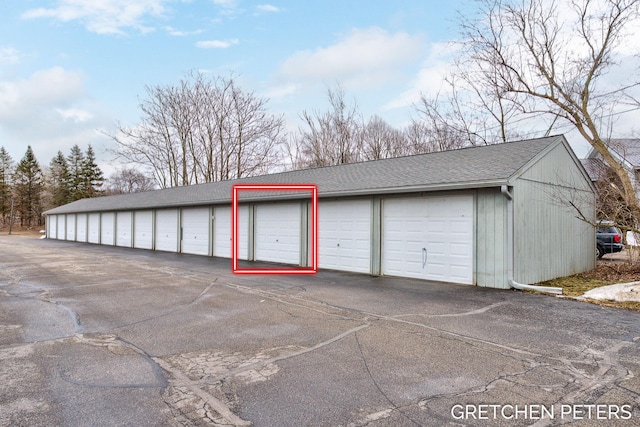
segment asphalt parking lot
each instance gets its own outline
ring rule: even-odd
[[[227,260],[1,235],[0,240],[0,426],[356,426],[529,425],[624,426],[640,425],[640,313],[546,296],[420,281],[323,271],[313,276],[233,276]]]

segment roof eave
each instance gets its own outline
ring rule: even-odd
[[[373,195],[406,194],[410,193],[433,192],[450,191],[471,190],[485,188],[499,187],[508,183],[508,179],[501,179],[499,180],[494,180],[467,182],[420,185],[397,187],[390,187],[362,190],[357,190],[339,191],[319,193],[319,198],[340,197],[349,197]]]
[[[396,187],[384,187],[371,189],[336,191],[324,192],[320,191],[318,195],[319,199],[336,198],[357,197],[381,195],[436,192],[449,191],[472,190],[484,188],[498,188],[503,185],[510,185],[509,179],[500,179],[498,180],[491,180],[467,182],[420,185]],[[230,197],[227,199],[213,200],[209,200],[185,203],[161,204],[145,207],[137,207],[133,206],[126,209],[110,209],[112,210],[98,209],[89,210],[83,209],[74,209],[70,210],[55,208],[44,212],[45,215],[88,213],[140,210],[167,209],[179,207],[194,207],[208,205],[224,205],[232,203]],[[299,200],[307,198],[309,196],[296,193],[290,194],[240,197],[240,202],[258,202],[292,200]]]

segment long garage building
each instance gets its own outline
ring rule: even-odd
[[[46,211],[46,236],[51,239],[231,258],[231,193],[233,184],[316,184],[318,189],[318,247],[319,267],[375,275],[398,276],[506,289],[515,284],[533,284],[595,268],[594,228],[578,216],[595,222],[595,189],[563,135],[544,138],[397,158],[286,172],[235,180],[81,200]],[[242,194],[239,207],[239,259],[271,262],[297,266],[310,266],[310,199],[308,193],[271,191]]]

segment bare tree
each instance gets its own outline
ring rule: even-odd
[[[439,100],[429,100],[425,97],[423,97],[420,105],[416,107],[421,116],[417,119],[414,118],[404,132],[405,138],[408,148],[410,154],[426,153],[456,149],[471,145],[476,145],[476,135],[468,128],[460,127],[449,114],[441,104]],[[459,118],[465,118],[466,116],[460,112]]]
[[[405,141],[411,152],[415,154],[429,153],[433,151],[430,146],[430,129],[426,126],[422,120],[417,120],[413,119],[410,123],[404,130]]]
[[[152,190],[155,187],[153,179],[147,176],[143,173],[134,168],[129,167],[118,170],[109,177],[107,185],[106,194],[110,195],[134,193]]]
[[[570,124],[597,151],[617,179],[612,184],[618,187],[620,198],[635,219],[640,218],[640,206],[630,178],[622,164],[613,156],[606,140],[607,131],[611,128],[611,111],[615,111],[615,105],[632,100],[632,90],[639,87],[640,83],[632,73],[613,87],[602,81],[607,72],[612,71],[620,58],[616,49],[636,36],[632,27],[640,17],[640,3],[636,0],[541,0],[515,1],[481,0],[479,19],[463,18],[462,26],[465,38],[465,64],[473,64],[473,69],[487,89],[501,95],[518,113],[527,116],[545,117]]]
[[[284,136],[284,117],[269,114],[266,109],[267,100],[238,87],[233,77],[208,79],[202,73],[189,73],[177,86],[163,86],[147,87],[147,98],[139,104],[143,115],[141,123],[131,128],[119,124],[117,133],[111,136],[119,146],[115,154],[128,163],[139,164],[152,170],[156,182],[161,188],[231,179],[265,173],[279,163],[277,146],[282,143]]]
[[[469,71],[470,64],[457,63],[458,72],[445,79],[445,89],[434,98],[422,95],[420,101],[415,107],[424,126],[430,128],[432,151],[439,151],[467,146],[487,145],[514,139],[519,136],[510,125],[518,116],[517,104],[495,84],[494,76]]]
[[[296,170],[303,169],[307,166],[307,162],[304,156],[302,148],[302,142],[298,135],[294,133],[290,133],[286,142],[283,147],[284,156],[286,163],[284,166],[285,170]]]
[[[362,156],[364,160],[374,160],[401,156],[410,154],[414,154],[410,146],[407,141],[403,132],[393,127],[377,115],[375,115],[362,127],[361,134],[361,142]]]
[[[360,160],[359,134],[360,128],[359,113],[356,105],[348,106],[345,97],[345,92],[339,84],[333,89],[328,89],[328,97],[331,109],[324,113],[310,113],[305,110],[302,114],[302,118],[308,129],[301,129],[299,133],[299,143],[302,155],[305,159],[305,166],[310,167],[326,166],[352,162]]]

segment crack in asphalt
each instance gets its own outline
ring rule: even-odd
[[[178,369],[172,367],[170,364],[159,358],[154,359],[157,364],[179,381],[179,387],[185,387],[207,404],[221,416],[231,425],[238,426],[247,426],[252,423],[242,419],[232,412],[226,404],[211,394],[205,391]]]
[[[175,379],[169,381],[173,387],[184,387],[211,407],[231,425],[236,426],[244,426],[252,424],[242,419],[233,413],[225,403],[203,389],[203,386],[210,385],[221,384],[229,378],[253,371],[259,372],[262,369],[279,361],[294,358],[330,345],[370,326],[366,323],[347,330],[324,341],[318,343],[313,346],[282,354],[278,356],[268,358],[252,363],[243,364],[235,369],[230,369],[218,375],[205,377],[197,380],[193,380],[180,370],[161,358],[157,357],[153,360]]]
[[[287,304],[311,310],[317,311],[323,314],[342,318],[350,320],[362,320],[362,318],[371,318],[415,326],[449,335],[467,341],[472,341],[495,347],[523,355],[530,356],[543,356],[543,355],[520,349],[477,338],[436,327],[413,321],[401,319],[397,316],[386,315],[353,308],[342,307],[321,301],[294,296],[282,296],[276,293],[264,290],[257,290],[250,287],[229,283],[224,285],[240,291],[246,293],[254,294],[277,301],[283,304]],[[287,300],[284,298],[305,301],[306,303],[320,306],[321,308],[310,307],[304,304],[296,303]],[[357,317],[335,313],[327,312],[327,308],[357,315]],[[508,303],[496,303],[478,310],[486,310]]]
[[[47,304],[51,304],[64,310],[69,316],[73,325],[74,334],[79,334],[83,333],[85,329],[83,325],[79,314],[74,309],[60,301],[58,301],[49,297],[49,289],[39,287],[32,285],[23,283],[22,286],[33,288],[33,290],[28,292],[13,293],[8,291],[3,291],[7,296],[20,299],[37,301],[46,303]],[[55,338],[64,338],[67,336],[60,336]]]
[[[396,318],[409,317],[441,318],[439,317],[459,317],[475,315],[484,313],[497,307],[505,305],[509,305],[509,303],[505,301],[491,304],[481,308],[465,312],[458,313],[436,314],[413,313],[407,314],[395,315],[390,317]]]
[[[232,369],[220,375],[192,380],[179,370],[160,358],[151,356],[141,348],[115,335],[82,335],[84,328],[79,314],[70,307],[50,297],[47,290],[25,283],[21,283],[21,278],[11,277],[13,284],[35,289],[27,292],[12,294],[4,289],[0,290],[4,294],[18,298],[33,299],[56,305],[67,312],[71,319],[76,335],[72,337],[83,343],[97,346],[122,345],[143,356],[152,367],[158,383],[126,384],[75,381],[62,372],[59,376],[65,381],[79,386],[113,388],[161,388],[165,391],[169,385],[187,388],[203,401],[201,409],[206,412],[207,404],[224,418],[223,422],[229,425],[249,425],[247,421],[241,419],[230,410],[227,405],[205,390],[203,386],[214,384],[251,370],[259,370],[279,361],[296,357],[317,350],[353,334],[369,378],[381,394],[392,406],[391,413],[398,412],[416,425],[421,425],[405,414],[402,408],[409,408],[415,405],[424,408],[428,402],[443,398],[463,397],[487,392],[499,386],[501,382],[519,383],[520,378],[542,368],[568,377],[569,381],[563,384],[526,384],[531,387],[549,391],[567,389],[561,401],[579,401],[588,398],[596,390],[618,390],[637,399],[640,394],[625,387],[620,383],[633,377],[632,371],[623,366],[620,351],[633,343],[629,342],[620,342],[605,351],[595,351],[587,344],[579,354],[582,358],[570,358],[554,357],[447,330],[405,318],[416,317],[424,319],[469,316],[482,314],[498,307],[510,304],[509,302],[498,302],[476,309],[459,313],[431,314],[418,313],[395,315],[388,315],[335,305],[303,294],[307,290],[301,286],[282,287],[276,291],[262,289],[230,283],[218,283],[218,277],[212,282],[171,267],[160,269],[160,278],[165,274],[204,283],[209,282],[195,298],[163,314],[116,327],[115,330],[146,322],[170,315],[200,302],[214,286],[221,286],[247,294],[251,294],[282,304],[296,307],[326,316],[363,323],[313,346]],[[380,320],[388,321],[382,326],[407,333],[421,333],[414,331],[407,331],[402,326],[425,329],[452,340],[461,341],[484,351],[492,352],[527,363],[526,368],[519,371],[506,373],[490,380],[486,384],[451,393],[445,393],[422,398],[403,406],[394,403],[376,380],[365,356],[358,333]],[[580,369],[575,364],[586,364],[597,367],[593,373]],[[544,427],[553,423],[549,420],[541,420],[533,426]],[[542,363],[539,359],[554,361],[558,364]],[[286,292],[296,288],[300,291],[294,294]],[[174,379],[167,380],[165,373],[170,374]],[[206,418],[213,420],[214,416],[208,413]],[[386,410],[379,413],[386,416]],[[559,405],[559,400],[553,405]]]
[[[379,392],[392,406],[393,410],[397,411],[404,417],[412,423],[418,427],[422,427],[422,425],[413,419],[403,411],[400,408],[388,395],[381,387],[374,377],[372,373],[366,358],[361,344],[357,332],[355,334],[355,338],[360,355],[363,361],[364,366],[368,376],[371,380],[374,385]]]
[[[201,301],[204,297],[215,284],[218,279],[217,278],[205,288],[201,293],[189,302],[179,305],[172,309],[160,314],[146,318],[124,324],[117,325],[113,327],[114,330],[118,330],[141,324],[162,318],[168,316],[185,309],[196,304]]]
[[[562,396],[562,401],[578,401],[582,398],[588,398],[590,392],[596,389],[610,390],[619,387],[618,383],[630,378],[633,374],[621,364],[617,355],[622,348],[633,345],[631,342],[620,342],[606,352],[598,352],[587,346],[582,350],[585,358],[598,365],[597,372],[591,375],[575,367],[573,363],[589,363],[588,360],[554,357],[474,337],[418,322],[404,319],[402,317],[415,316],[427,318],[470,316],[484,313],[493,309],[510,303],[506,302],[494,303],[478,309],[460,313],[436,315],[414,314],[391,316],[352,308],[342,307],[328,303],[294,295],[284,296],[274,292],[228,283],[227,286],[245,293],[255,294],[284,304],[288,304],[329,315],[354,320],[362,320],[362,316],[369,321],[378,320],[385,320],[394,324],[403,324],[426,329],[471,345],[480,345],[485,352],[492,349],[501,355],[527,363],[529,367],[523,371],[506,374],[492,380],[483,386],[453,393],[440,395],[418,401],[418,404],[442,397],[463,397],[475,394],[486,393],[502,381],[509,381],[525,375],[538,368],[544,367],[553,372],[569,376],[570,380],[567,384],[546,385],[538,384],[528,386],[547,391],[551,389],[574,389],[569,393]],[[397,406],[388,397],[375,381],[367,365],[367,370],[373,382],[385,398],[398,410]],[[546,427],[554,420],[539,420],[535,427]],[[540,363],[536,359],[545,359],[555,361],[558,365]],[[326,309],[349,313],[344,316]],[[409,333],[401,328],[389,326],[394,329]],[[292,302],[291,299],[305,303]],[[309,304],[321,307],[310,307]],[[610,373],[615,368],[616,373]],[[553,404],[559,406],[559,401]],[[637,395],[633,391],[630,395]]]
[[[215,376],[210,376],[199,380],[193,381],[194,383],[207,384],[215,383],[230,377],[252,370],[258,371],[266,366],[277,362],[283,360],[294,358],[317,350],[334,343],[352,334],[369,327],[369,322],[361,325],[354,327],[326,340],[316,344],[311,347],[300,349],[300,350],[266,359],[250,364],[244,365]]]
[[[62,379],[77,385],[90,387],[107,388],[165,388],[168,383],[163,373],[162,369],[150,355],[142,348],[114,334],[79,334],[72,337],[77,343],[89,345],[97,347],[105,347],[109,351],[117,355],[118,353],[114,352],[115,347],[123,347],[132,351],[143,358],[150,366],[157,382],[154,384],[147,383],[141,384],[134,383],[125,385],[112,383],[104,383],[88,382],[73,380],[61,373]]]
[[[44,301],[54,304],[59,307],[60,307],[68,313],[71,318],[74,328],[74,333],[79,334],[83,333],[85,329],[82,323],[79,313],[70,307],[58,301],[47,299]]]

